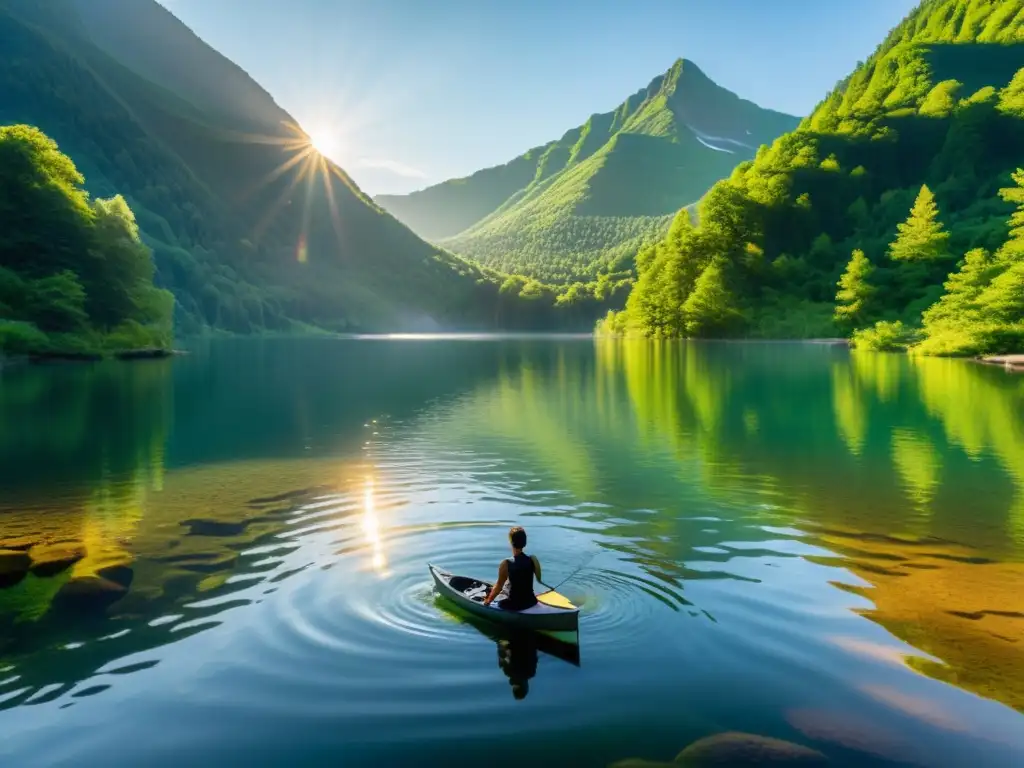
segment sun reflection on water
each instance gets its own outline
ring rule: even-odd
[[[372,478],[367,478],[364,497],[363,529],[367,539],[372,547],[372,567],[381,576],[387,576],[387,560],[384,553],[379,530],[379,525],[374,496],[374,484]]]

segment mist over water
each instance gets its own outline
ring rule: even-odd
[[[695,740],[732,730],[773,737],[818,750],[837,764],[1009,765],[1024,760],[1024,614],[1024,379],[965,362],[860,354],[812,344],[649,343],[519,338],[217,341],[174,361],[5,370],[0,378],[0,552],[32,552],[55,544],[78,547],[77,560],[55,573],[31,572],[0,556],[0,757],[11,764],[216,765],[226,762],[366,765],[609,765],[630,758],[667,762]],[[468,622],[434,595],[426,563],[492,580],[513,524],[524,525],[551,585],[575,573],[559,590],[582,607],[578,644],[504,633]]]

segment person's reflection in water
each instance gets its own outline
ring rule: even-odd
[[[529,680],[536,675],[538,663],[538,646],[536,636],[531,631],[511,634],[497,641],[499,666],[508,678],[513,692],[513,696],[518,700],[525,698],[529,691]]]

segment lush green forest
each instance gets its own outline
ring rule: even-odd
[[[843,81],[795,131],[781,137],[712,188],[693,215],[681,211],[666,238],[637,254],[638,279],[623,313],[612,313],[599,325],[603,332],[657,336],[827,336],[853,332],[856,345],[883,349],[911,345],[928,353],[983,352],[1024,346],[1024,272],[1020,205],[1024,200],[1019,169],[1024,160],[1024,0],[926,0],[893,31],[869,60]]]
[[[240,69],[207,46],[155,0],[0,0],[0,45],[5,53],[0,75],[0,124],[32,124],[54,139],[85,175],[90,193],[103,198],[121,194],[135,214],[142,240],[154,253],[156,284],[175,294],[175,325],[178,333],[291,331],[311,326],[334,331],[585,328],[603,311],[596,300],[555,303],[556,291],[537,284],[524,296],[500,274],[426,243],[371,201],[342,170],[318,155],[301,129]]]
[[[264,90],[153,0],[0,0],[0,40],[6,59],[0,74],[0,124],[37,126],[57,147],[23,127],[6,129],[11,136],[36,136],[74,168],[64,186],[88,211],[76,246],[27,270],[5,254],[1,311],[10,345],[109,345],[166,343],[169,305],[177,333],[293,331],[313,328],[337,331],[473,329],[583,330],[608,311],[600,330],[624,335],[797,337],[851,335],[858,346],[946,354],[997,351],[1021,346],[1022,169],[1024,155],[1024,0],[926,0],[794,130],[763,146],[796,122],[722,90],[691,63],[683,60],[618,107],[509,163],[405,197],[383,200],[413,227],[426,227],[459,255],[425,242],[365,195],[345,173],[313,150],[308,138]],[[125,274],[130,307],[105,318],[96,313],[101,284],[90,269],[104,248],[89,240],[108,230],[132,243],[139,271]],[[3,242],[43,241],[51,212],[41,203]],[[0,168],[11,201],[21,180],[11,168]],[[157,293],[128,289],[152,283]]]
[[[696,202],[714,182],[727,176],[739,161],[753,157],[756,147],[797,126],[797,118],[762,108],[716,85],[692,62],[681,60],[611,112],[595,115],[557,140],[536,148],[502,166],[482,170],[469,177],[452,180],[406,196],[379,196],[377,201],[420,234],[493,268],[558,284],[593,281],[600,273],[631,270],[634,253],[647,241],[655,241],[665,233],[676,209]]]
[[[54,142],[36,129],[26,126],[0,127],[0,217],[7,224],[0,234],[0,353],[96,353],[102,350],[169,346],[172,336],[173,295],[153,285],[154,268],[149,249],[141,243],[135,217],[122,196],[92,200],[82,187],[84,180],[71,160],[60,152]]]

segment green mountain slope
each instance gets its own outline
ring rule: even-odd
[[[192,34],[162,5],[156,2],[139,2],[135,0],[73,0],[80,20],[90,40],[137,75],[186,99],[205,114],[236,123],[249,123],[277,130],[283,122],[289,122],[293,119],[273,101],[272,97],[240,68]],[[174,34],[174,45],[160,44],[168,33]]]
[[[795,131],[783,136],[713,188],[699,206],[699,225],[682,215],[664,241],[638,255],[639,275],[625,312],[609,319],[607,330],[669,336],[743,334],[773,336],[828,335],[884,320],[890,336],[922,324],[922,313],[942,296],[949,273],[988,264],[988,272],[977,280],[980,287],[1010,266],[1015,246],[1007,241],[1007,222],[1019,197],[1010,174],[1024,163],[1024,0],[926,0],[896,28],[870,58],[837,87]],[[1024,316],[1024,300],[1001,304],[1003,317]],[[832,323],[839,281],[849,263],[840,294],[839,326]],[[963,257],[974,249],[984,249],[988,256]],[[1013,345],[1008,336],[994,346]]]
[[[533,149],[510,163],[405,196],[381,196],[376,200],[420,234],[438,241],[459,253],[500,269],[560,282],[591,278],[603,267],[629,259],[643,241],[664,232],[676,209],[696,201],[712,183],[726,176],[741,161],[752,157],[758,146],[797,126],[797,118],[761,108],[716,85],[692,62],[681,60],[611,112],[593,115],[585,124],[566,133],[560,140]]]
[[[72,157],[96,195],[124,194],[135,212],[146,243],[154,250],[157,283],[175,293],[178,328],[190,332],[212,327],[244,332],[291,327],[294,321],[338,329],[434,329],[440,327],[483,327],[506,323],[506,306],[519,300],[499,292],[499,277],[426,243],[372,202],[343,171],[313,153],[304,134],[261,88],[152,0],[0,0],[0,122],[38,125]],[[519,322],[543,321],[512,308]]]

